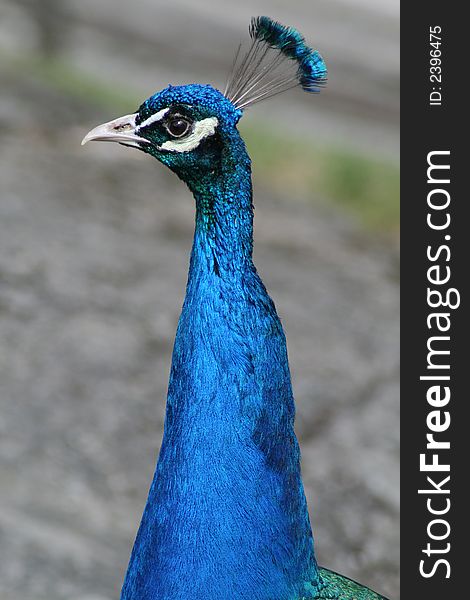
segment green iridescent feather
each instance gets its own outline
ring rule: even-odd
[[[317,600],[387,600],[385,597],[356,582],[346,577],[328,569],[321,567],[319,569],[320,581],[320,585],[317,589],[313,597]],[[306,600],[310,596],[306,596],[298,600]]]

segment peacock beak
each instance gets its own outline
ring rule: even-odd
[[[135,133],[136,129],[136,124],[135,122],[137,114],[129,114],[98,126],[91,130],[82,140],[81,145],[83,145],[90,141],[107,141],[116,142],[135,147],[140,148],[142,144],[149,144],[150,142],[144,138],[139,136]]]

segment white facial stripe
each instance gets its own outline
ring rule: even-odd
[[[190,135],[180,139],[170,140],[163,143],[160,147],[161,149],[179,152],[187,152],[196,148],[202,140],[214,134],[219,120],[215,117],[210,117],[196,122],[194,125],[194,129]]]
[[[152,115],[140,124],[136,129],[137,132],[140,128],[148,127],[147,126],[159,121],[163,119],[163,117],[167,114],[170,109],[168,107],[163,109]]]

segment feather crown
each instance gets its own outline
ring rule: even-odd
[[[244,57],[240,57],[241,43],[238,49],[224,94],[236,108],[242,110],[255,103],[283,92],[289,89],[300,86],[305,92],[318,93],[327,80],[327,69],[324,61],[319,52],[306,45],[304,37],[296,29],[285,26],[265,16],[252,18],[249,30],[251,43]]]

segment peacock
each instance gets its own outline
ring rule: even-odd
[[[303,599],[378,600],[384,597],[333,571],[318,566],[301,475],[299,446],[294,430],[295,409],[284,333],[274,305],[253,264],[253,214],[251,160],[236,126],[248,106],[297,86],[310,93],[319,92],[326,82],[327,68],[319,52],[310,48],[297,30],[263,16],[251,19],[249,47],[239,46],[224,93],[208,84],[171,85],[145,100],[136,112],[93,128],[82,141],[113,141],[148,153],[173,171],[190,188],[196,203],[195,229],[185,298],[176,332],[168,390],[163,439],[156,468],[122,588],[121,600],[298,600]]]

